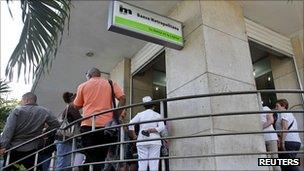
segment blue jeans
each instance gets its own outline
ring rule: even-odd
[[[52,154],[53,153],[47,153],[40,155],[39,153],[38,163],[43,162],[43,164],[39,167],[41,168],[42,166],[42,171],[47,171],[49,170]]]
[[[301,143],[300,142],[286,141],[285,142],[285,150],[288,151],[299,151],[300,147],[301,147]],[[286,154],[279,154],[279,158],[291,159],[296,158],[297,154],[298,153],[288,153]],[[281,166],[282,171],[299,171],[299,170],[298,166]]]
[[[72,151],[72,143],[70,142],[64,142],[58,141],[56,145],[56,150],[57,148],[56,155],[57,156],[56,163],[56,170],[61,170],[61,169],[66,167],[71,166],[71,155],[59,156],[65,154],[71,151]],[[72,170],[71,168],[69,169],[65,169],[63,170],[68,171]]]

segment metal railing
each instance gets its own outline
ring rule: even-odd
[[[255,115],[265,113],[283,113],[290,112],[296,114],[303,114],[304,110],[288,110],[280,111],[276,110],[266,111],[262,111],[262,106],[261,93],[285,93],[304,94],[304,91],[300,90],[259,90],[255,91],[243,91],[231,92],[217,93],[194,95],[163,99],[155,100],[150,102],[134,104],[109,110],[86,117],[77,120],[69,124],[64,130],[84,120],[92,118],[92,130],[87,132],[77,134],[71,137],[64,137],[62,142],[72,141],[72,150],[65,154],[60,155],[63,156],[71,155],[71,161],[73,161],[76,153],[82,151],[99,147],[118,145],[120,146],[120,152],[119,159],[108,161],[103,161],[91,163],[87,163],[77,166],[73,166],[73,162],[71,162],[72,165],[63,169],[84,166],[89,166],[90,170],[93,170],[93,165],[111,163],[121,163],[134,161],[160,159],[170,159],[172,160],[177,159],[200,158],[233,156],[254,155],[280,154],[285,153],[293,153],[304,154],[304,151],[290,151],[268,152],[265,151],[261,152],[233,153],[224,153],[200,155],[169,156],[150,159],[124,159],[124,144],[160,140],[171,140],[186,139],[204,137],[229,136],[252,134],[292,132],[303,133],[304,130],[292,130],[284,131],[280,130],[272,131],[239,131],[220,133],[210,133],[190,135],[172,136],[143,140],[134,140],[124,141],[124,133],[123,127],[137,124],[141,124],[162,121],[172,121],[193,119],[200,118],[209,118],[226,116],[249,115]],[[97,116],[107,113],[119,110],[123,110],[140,106],[152,104],[160,104],[160,113],[163,117],[164,111],[164,106],[165,102],[171,102],[191,99],[224,96],[249,95],[249,94],[257,95],[257,102],[259,106],[259,110],[255,111],[241,111],[233,112],[211,113],[202,114],[177,117],[166,118],[150,121],[134,123],[126,123],[104,128],[96,128],[95,121]],[[120,128],[120,141],[111,143],[98,145],[76,149],[76,138],[93,133],[114,128]],[[40,153],[56,144],[55,142],[47,146],[36,151],[30,155],[13,162],[9,162],[11,152],[31,142],[36,141],[44,137],[54,133],[58,130],[54,129],[12,148],[8,149],[6,152],[6,157],[5,166],[3,169],[14,165],[27,158],[35,155],[35,162],[33,168],[27,168],[36,171],[37,167],[48,161],[50,159],[54,161],[58,156],[54,156],[38,163],[38,158]],[[302,108],[304,108],[304,104],[302,104]]]

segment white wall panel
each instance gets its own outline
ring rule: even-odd
[[[290,39],[289,38],[282,35],[267,28],[252,21],[248,19],[245,19],[246,31],[249,38],[249,39],[254,41],[258,43],[261,43],[269,47],[282,53],[286,55],[291,56],[293,55],[293,51]]]

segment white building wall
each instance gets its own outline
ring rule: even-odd
[[[207,93],[254,90],[255,88],[248,42],[245,27],[243,12],[239,4],[231,1],[181,1],[169,17],[182,21],[184,25],[185,47],[181,51],[166,49],[167,97],[176,97],[184,95],[191,95]],[[262,135],[241,135],[237,136],[221,136],[198,138],[183,140],[172,140],[171,145],[170,154],[174,156],[201,155],[242,152],[261,152],[265,151],[264,141]],[[180,102],[168,102],[168,117],[174,117],[188,115],[241,111],[259,110],[256,95],[243,95],[241,96],[215,97],[180,101]],[[231,133],[241,131],[257,131],[261,130],[260,120],[258,115],[240,115],[238,116],[203,118],[181,121],[172,121],[172,133],[174,136],[185,135],[191,135],[226,132]],[[190,159],[170,160],[170,169],[175,170],[252,170],[269,169],[257,166],[257,158],[264,155],[256,156],[214,157]]]

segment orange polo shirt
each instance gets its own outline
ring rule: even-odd
[[[73,103],[77,106],[82,106],[83,108],[83,117],[85,117],[89,116],[93,114],[99,113],[106,110],[112,109],[112,96],[111,87],[108,81],[109,80],[104,79],[100,77],[94,77],[89,80],[85,82],[80,85],[79,86],[77,90],[77,95]],[[96,117],[96,121],[95,123],[96,127],[103,127],[106,123],[112,119],[113,112],[109,112],[98,116]],[[124,94],[124,93],[120,87],[114,82],[113,81],[113,86],[115,97],[116,98],[118,99],[125,95]],[[92,126],[92,119],[87,119],[82,121],[81,126]]]

